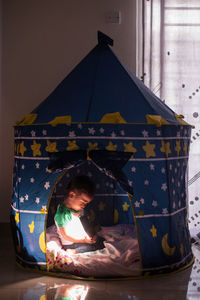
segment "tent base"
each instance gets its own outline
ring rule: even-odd
[[[17,258],[16,263],[20,268],[31,272],[57,277],[62,278],[79,280],[88,281],[116,281],[131,280],[135,280],[153,277],[160,277],[165,275],[168,276],[172,274],[175,274],[184,270],[190,267],[191,267],[194,262],[195,258],[193,256],[190,262],[186,265],[174,271],[157,274],[149,274],[145,273],[145,275],[136,276],[124,277],[91,277],[86,277],[69,274],[64,273],[60,272],[56,272],[44,270],[37,268],[32,268],[25,266],[25,264]]]

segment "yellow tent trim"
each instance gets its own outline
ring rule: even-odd
[[[124,124],[141,125],[146,123],[127,123],[123,117],[121,116],[119,112],[115,112],[113,113],[108,113],[104,115],[100,121],[101,122],[81,122],[83,124],[96,124],[100,123],[109,124]],[[159,115],[146,115],[146,118],[147,124],[159,126],[164,125],[177,125],[175,124],[171,124],[162,117]],[[60,116],[56,117],[51,121],[47,123],[35,124],[33,125],[46,125],[50,124],[53,126],[55,126],[59,124],[72,124],[72,120],[71,116]],[[15,122],[14,126],[32,125],[35,120],[36,120],[37,116],[37,114],[27,114],[27,115],[20,118]],[[175,113],[174,115],[176,119],[180,124],[184,125],[188,125],[192,127],[192,128],[196,128],[194,126],[188,123],[183,120],[184,116],[180,115],[179,115]],[[73,124],[76,124],[81,123],[80,122],[73,122]]]
[[[127,123],[124,119],[120,114],[119,112],[115,112],[113,113],[108,113],[103,116],[100,122],[101,123],[117,124],[123,124]]]
[[[147,114],[146,116],[147,124],[153,124],[157,126],[165,125],[170,124],[169,122],[164,119],[164,118],[159,115],[149,115]]]
[[[20,118],[15,122],[15,125],[30,125],[34,122],[37,117],[37,114],[27,114],[27,115]]]
[[[60,117],[55,117],[53,120],[48,123],[48,124],[52,124],[50,125],[55,126],[59,124],[71,124],[71,116],[58,116]]]
[[[195,126],[191,125],[183,120],[184,116],[183,115],[179,115],[175,113],[176,114],[174,114],[176,119],[180,124],[184,125],[188,125],[192,127],[193,128],[195,128]]]

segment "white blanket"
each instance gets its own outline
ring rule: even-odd
[[[71,274],[82,276],[107,277],[124,276],[136,276],[140,274],[140,261],[137,238],[136,237],[134,225],[128,225],[122,224],[110,227],[103,227],[101,231],[97,234],[105,238],[106,241],[104,242],[105,248],[103,249],[91,252],[79,253],[74,254],[62,249],[59,239],[56,233],[55,227],[49,228],[47,230],[47,255],[50,271],[59,271]]]

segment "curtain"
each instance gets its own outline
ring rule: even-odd
[[[191,230],[200,232],[200,190],[199,186],[200,182],[200,0],[143,0],[138,2],[141,14],[139,32],[138,37],[140,37],[138,56],[138,75],[143,81],[155,94],[178,114],[183,115],[185,121],[195,126],[192,132],[189,162],[188,195],[189,201],[189,226]]]

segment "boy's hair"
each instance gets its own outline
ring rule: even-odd
[[[95,193],[95,185],[93,181],[87,176],[81,175],[83,176],[77,176],[72,179],[69,183],[67,187],[67,195],[68,195],[70,191],[78,191],[78,193],[84,193],[91,197],[93,197]]]

